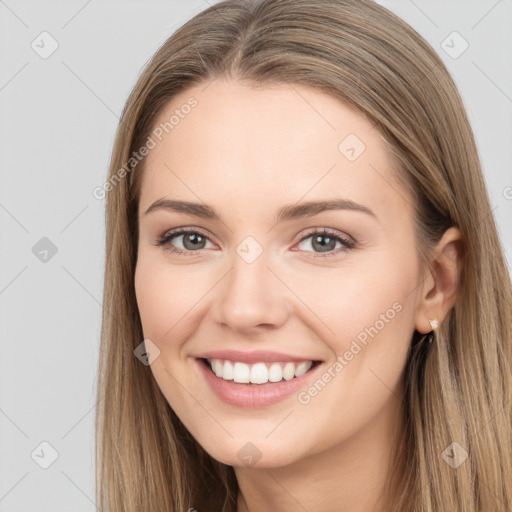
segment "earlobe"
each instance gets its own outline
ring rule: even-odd
[[[424,334],[437,329],[454,305],[456,300],[463,260],[463,237],[461,231],[456,227],[450,227],[445,232],[433,251],[426,277],[421,288],[420,302],[417,308],[415,324],[415,329]]]

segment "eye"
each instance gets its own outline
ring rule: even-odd
[[[318,252],[314,257],[322,257],[333,256],[346,251],[355,247],[355,242],[335,232],[333,232],[327,229],[312,231],[306,236],[303,237],[299,243],[300,244],[308,245]],[[305,243],[308,239],[312,239],[309,242]],[[336,244],[340,244],[337,249],[336,248]]]
[[[185,228],[178,228],[172,231],[163,233],[156,241],[154,245],[162,246],[171,253],[188,256],[194,253],[206,248],[206,244],[211,242],[207,236],[197,229]],[[318,252],[313,257],[322,257],[333,256],[346,251],[355,247],[356,243],[349,239],[337,233],[324,228],[325,229],[310,232],[308,235],[302,237],[298,245],[308,245],[304,242],[311,238],[310,245],[315,251],[309,251],[303,247],[299,250],[304,250],[307,252]],[[174,239],[181,239],[180,243],[181,247],[175,245]]]
[[[209,241],[208,237],[201,232],[195,229],[179,228],[173,231],[165,233],[158,238],[155,245],[160,246],[164,246],[166,250],[176,254],[181,254],[188,255],[192,252],[197,252],[197,250],[205,249],[205,244]],[[176,247],[171,241],[175,239],[181,239],[180,243],[182,247]]]

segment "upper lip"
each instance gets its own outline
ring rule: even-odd
[[[313,361],[317,361],[317,359],[308,357],[302,357],[270,351],[260,351],[262,350],[248,352],[233,350],[216,350],[203,353],[196,356],[197,358],[210,359],[216,359],[227,360],[251,364],[261,362],[292,362]]]

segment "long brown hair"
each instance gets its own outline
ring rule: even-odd
[[[238,488],[233,468],[217,462],[201,448],[179,421],[156,384],[149,367],[141,364],[132,351],[144,340],[133,287],[138,237],[137,211],[143,165],[132,157],[145,143],[161,110],[175,95],[196,84],[224,77],[256,84],[275,83],[304,84],[354,105],[379,130],[397,164],[396,174],[414,197],[417,249],[426,263],[431,249],[448,227],[457,226],[464,236],[464,258],[457,301],[437,333],[435,343],[411,346],[406,366],[406,391],[403,402],[405,434],[393,461],[404,460],[406,469],[386,510],[414,512],[480,512],[512,510],[512,363],[512,339],[511,284],[484,182],[474,136],[456,86],[438,55],[417,32],[391,12],[369,0],[226,0],[209,7],[182,26],[163,45],[145,67],[124,107],[113,149],[106,192],[106,259],[96,425],[97,503],[102,510],[136,512],[235,511]],[[443,456],[454,442],[469,454],[467,460],[454,469]]]

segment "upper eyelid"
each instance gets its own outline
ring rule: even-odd
[[[179,228],[175,228],[171,230],[166,231],[161,235],[157,238],[161,239],[178,237],[188,233],[196,233],[207,238],[211,241],[211,236],[200,228],[195,228],[181,227]]]
[[[325,234],[325,236],[333,235],[342,239],[346,239],[348,241],[355,243],[355,240],[351,236],[334,229],[329,228],[318,227],[310,228],[302,231],[301,230],[299,242],[306,238],[316,233]]]

